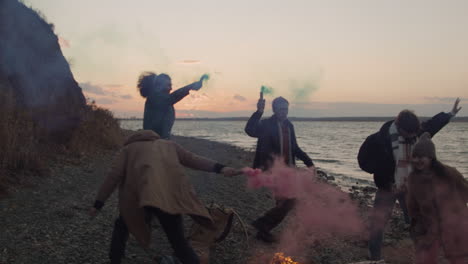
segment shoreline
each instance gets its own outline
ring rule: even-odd
[[[338,185],[343,191],[352,192],[351,188],[356,185],[358,186],[376,188],[372,180],[362,179],[344,175],[333,173],[321,168],[322,167],[317,167],[317,170],[328,179]],[[254,151],[245,149],[236,145],[203,138],[183,136],[174,135],[172,139],[177,142],[180,141],[184,142],[189,141],[198,141],[206,143],[204,144],[216,145],[216,147],[225,148],[227,149],[234,148],[236,152],[244,152],[246,156],[251,157],[251,159],[246,161],[245,167],[251,167],[253,162]],[[297,167],[302,167],[305,165],[300,162]],[[132,129],[128,131],[133,131]]]

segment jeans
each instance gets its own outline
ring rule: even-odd
[[[195,252],[188,241],[185,237],[184,232],[183,220],[182,215],[174,215],[166,213],[158,208],[150,207],[145,207],[145,219],[148,224],[150,223],[153,216],[157,217],[174,251],[175,255],[180,261],[183,264],[199,264],[199,259]],[[125,246],[129,236],[128,229],[122,217],[121,216],[115,221],[109,256],[112,264],[120,264],[125,252]]]
[[[370,229],[369,246],[370,260],[381,260],[381,250],[383,239],[383,234],[385,226],[391,216],[395,202],[398,200],[399,204],[402,209],[404,216],[405,221],[408,225],[410,222],[410,217],[409,217],[406,204],[405,193],[395,194],[389,191],[378,189],[375,196],[374,205],[370,218]]]

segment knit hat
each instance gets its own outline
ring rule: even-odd
[[[427,132],[426,132],[421,135],[419,139],[414,146],[413,151],[413,156],[426,157],[433,158],[431,159],[436,159],[436,155],[435,146],[431,139],[431,135]]]

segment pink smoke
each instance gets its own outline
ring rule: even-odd
[[[317,178],[314,171],[305,168],[301,169],[288,167],[281,162],[275,162],[274,166],[269,170],[264,172],[258,169],[245,168],[244,173],[248,176],[247,187],[253,189],[265,187],[271,190],[276,199],[287,198],[292,198],[296,199],[296,203],[295,210],[290,214],[287,225],[282,232],[278,251],[284,252],[290,255],[295,255],[300,253],[304,249],[313,245],[315,241],[335,236],[346,237],[361,234],[365,228],[362,219],[359,215],[357,205],[350,199],[348,194],[329,184],[321,181]]]

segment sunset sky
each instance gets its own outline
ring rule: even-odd
[[[215,0],[179,1],[137,0],[84,0],[76,1],[54,0],[23,0],[25,4],[41,12],[49,22],[54,24],[64,54],[70,63],[75,77],[87,97],[94,99],[100,105],[113,111],[117,117],[142,116],[144,101],[136,91],[136,81],[142,71],[171,74],[174,88],[196,81],[204,72],[212,76],[207,85],[176,105],[178,116],[214,117],[229,116],[246,116],[254,111],[261,84],[273,87],[275,96],[284,96],[291,101],[290,115],[308,117],[337,116],[389,116],[397,114],[401,108],[415,109],[419,115],[430,115],[440,111],[449,111],[456,97],[461,97],[461,107],[468,104],[468,0],[290,0],[241,0],[231,1]],[[467,116],[468,105],[458,115]],[[274,97],[265,97],[269,102]]]

